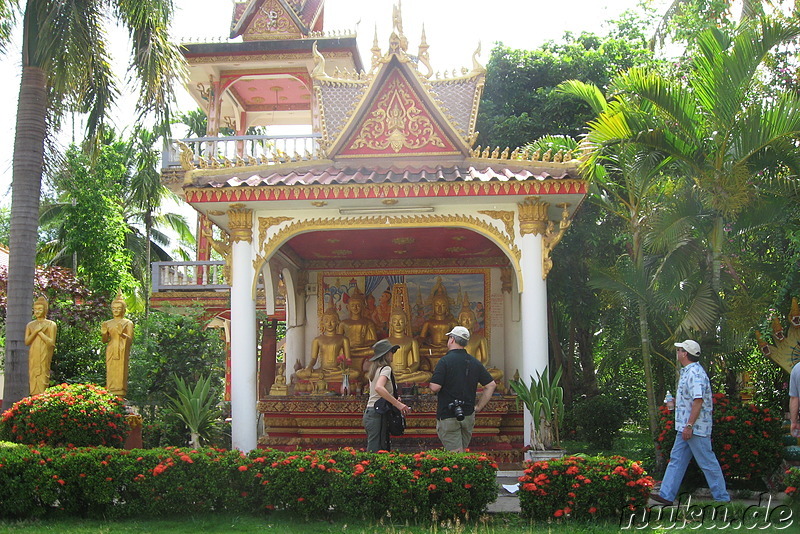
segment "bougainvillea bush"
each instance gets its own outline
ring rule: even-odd
[[[125,409],[122,399],[97,386],[89,384],[61,384],[47,389],[43,393],[20,400],[0,416],[0,439],[23,444],[71,447],[98,446],[121,447],[128,432],[128,428],[125,418]]]
[[[721,394],[714,394],[713,399],[714,406],[713,413],[712,446],[727,481],[760,481],[763,477],[768,477],[780,466],[782,450],[781,431],[782,420],[769,409],[732,400]],[[660,413],[660,432],[657,440],[658,452],[666,461],[669,457],[676,435],[674,413],[662,406]]]
[[[639,463],[620,456],[573,456],[560,459],[527,463],[523,475],[519,478],[520,484],[519,498],[522,515],[534,519],[558,518],[562,519],[606,517],[618,517],[622,511],[634,511],[647,504],[647,500],[654,482],[646,473]]]
[[[147,517],[185,515],[218,511],[261,515],[272,510],[284,510],[306,517],[324,517],[384,519],[394,522],[425,522],[477,518],[496,497],[496,465],[485,455],[436,451],[414,454],[360,452],[355,450],[286,452],[271,450],[256,450],[247,455],[234,451],[209,448],[193,449],[179,448],[124,450],[103,447],[89,448],[52,448],[5,444],[0,450],[0,518],[23,518],[56,514],[85,517]]]

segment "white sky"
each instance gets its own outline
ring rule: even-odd
[[[480,60],[485,66],[494,43],[500,41],[513,48],[532,49],[549,40],[560,40],[566,30],[578,34],[584,31],[605,33],[604,23],[626,10],[635,8],[638,0],[607,0],[603,2],[584,0],[561,0],[557,2],[534,0],[401,0],[404,31],[409,40],[409,52],[416,53],[424,23],[431,63],[434,71],[472,66],[472,55],[480,41],[482,45]],[[325,30],[351,30],[357,27],[362,60],[368,65],[376,24],[379,44],[385,52],[391,28],[392,7],[396,0],[326,0],[325,15]],[[0,203],[9,205],[16,107],[19,88],[19,44],[13,42],[4,56],[0,56],[0,94],[0,117],[6,126],[0,133]],[[175,0],[177,12],[173,25],[173,34],[177,40],[204,38],[226,38],[229,34],[232,0]],[[131,97],[121,103],[115,122],[118,130],[131,128],[129,117],[133,118]],[[122,74],[128,60],[123,36],[118,41],[119,56],[114,57]],[[179,111],[188,111],[197,107],[182,89],[178,103]],[[68,144],[71,136],[67,134],[59,137]]]

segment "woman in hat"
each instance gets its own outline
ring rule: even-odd
[[[379,398],[383,398],[397,408],[404,414],[409,414],[410,408],[395,397],[391,363],[394,352],[400,349],[399,345],[393,345],[385,339],[377,342],[373,345],[374,355],[368,360],[371,362],[367,376],[370,383],[369,390],[370,394],[363,417],[363,423],[367,436],[367,450],[372,453],[381,450],[389,450],[390,446],[389,435],[386,422],[383,415],[378,413],[375,409],[375,403]]]

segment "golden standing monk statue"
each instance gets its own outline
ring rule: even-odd
[[[389,318],[389,326],[390,332],[388,340],[392,345],[399,345],[399,349],[395,352],[391,363],[397,382],[428,382],[432,373],[419,370],[421,362],[419,344],[417,340],[408,335],[408,319],[405,312],[399,308],[395,308]]]
[[[56,323],[46,318],[49,308],[47,300],[43,297],[39,297],[35,302],[33,308],[33,315],[35,319],[27,324],[25,334],[25,344],[29,346],[29,392],[31,396],[42,393],[49,385],[52,358],[54,350],[57,332]]]
[[[310,362],[306,368],[300,369],[295,373],[297,378],[315,381],[335,381],[343,379],[343,372],[339,359],[340,355],[345,361],[350,359],[350,344],[348,339],[343,335],[337,332],[341,323],[337,313],[331,306],[323,315],[321,319],[322,334],[314,339],[312,343],[311,358]],[[348,375],[351,380],[356,380],[360,373],[352,369],[348,369]],[[318,360],[322,360],[319,368],[314,368]]]
[[[111,305],[113,319],[101,323],[101,340],[107,344],[106,353],[106,389],[113,394],[124,397],[127,392],[127,388],[130,351],[134,334],[134,325],[132,321],[124,317],[126,310],[126,305],[120,292]]]
[[[469,330],[470,334],[470,338],[465,348],[467,352],[481,362],[499,386],[502,384],[500,380],[503,376],[503,372],[496,368],[490,366],[489,352],[487,339],[483,334],[476,332],[478,325],[477,317],[474,311],[470,308],[468,297],[465,292],[463,303],[459,315],[459,324]]]

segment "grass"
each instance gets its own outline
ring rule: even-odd
[[[464,534],[589,533],[610,533],[619,531],[619,521],[574,522],[550,523],[538,521],[532,523],[520,518],[517,514],[497,514],[484,516],[475,522],[467,524],[411,525],[398,525],[360,521],[303,520],[287,514],[276,513],[263,517],[241,516],[218,514],[170,519],[136,519],[115,521],[75,519],[48,519],[18,521],[0,521],[0,534],[8,533],[109,534],[147,533],[193,534],[201,533],[259,533],[268,532],[300,534],[333,533],[372,534],[376,532],[391,534],[451,533]]]

